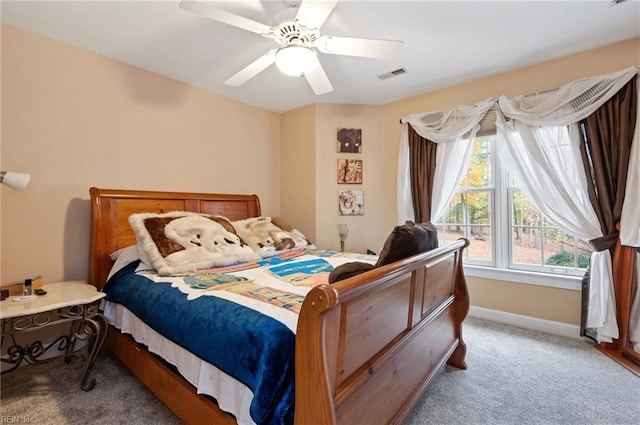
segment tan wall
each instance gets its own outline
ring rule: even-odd
[[[324,104],[318,105],[317,124],[316,188],[317,212],[316,218],[318,233],[316,237],[318,246],[339,249],[340,245],[337,224],[343,223],[348,225],[349,231],[345,246],[347,251],[364,252],[368,249],[379,251],[388,233],[379,223],[383,223],[388,212],[384,201],[383,180],[386,174],[385,165],[385,156],[381,155],[384,141],[381,136],[381,106],[357,105],[333,105]],[[363,190],[364,199],[364,216],[339,216],[338,195],[340,190]],[[338,159],[361,159],[363,163],[363,184],[337,184],[337,163]],[[337,153],[337,128],[354,128],[362,130],[362,153]]]
[[[264,213],[271,215],[280,214],[280,116],[149,72],[6,25],[2,25],[2,169],[31,172],[31,184],[24,193],[2,188],[2,281],[7,282],[42,273],[46,283],[63,279],[83,279],[87,277],[90,219],[89,186],[118,188],[235,193],[257,193],[260,197]]]
[[[316,148],[316,105],[311,105],[282,115],[281,120],[281,151],[281,194],[290,194],[281,198],[281,211],[282,217],[293,226],[298,229],[315,243],[316,239],[316,200],[314,187],[316,183],[316,165],[314,160]]]
[[[503,281],[472,277],[467,277],[469,292],[472,305],[480,307],[570,324],[579,325],[580,319],[581,293],[578,291]]]
[[[308,222],[300,225],[300,229],[319,247],[333,249],[340,248],[337,224],[342,223],[349,225],[349,233],[346,243],[346,249],[355,252],[365,252],[369,249],[379,252],[391,227],[378,224],[395,220],[395,197],[391,205],[385,194],[394,193],[395,181],[388,181],[389,158],[396,156],[396,142],[385,141],[382,135],[381,106],[319,104],[290,111],[282,115],[283,135],[282,147],[283,151],[282,213],[291,222]],[[338,192],[347,189],[362,190],[364,194],[365,212],[364,216],[340,216],[338,210]],[[363,184],[337,184],[337,163],[338,159],[361,159],[363,163]],[[362,153],[337,153],[337,128],[357,128],[362,130]],[[301,216],[299,210],[308,208],[312,204],[314,208],[309,214]],[[309,201],[309,196],[314,196],[314,202]],[[292,159],[295,167],[288,165]],[[314,231],[305,231],[304,226]],[[287,190],[287,185],[295,190]],[[292,151],[300,154],[292,155]],[[310,174],[310,169],[316,173]]]

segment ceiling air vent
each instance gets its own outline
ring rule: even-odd
[[[384,80],[401,75],[408,72],[406,68],[401,68],[382,74],[378,75],[378,79]]]

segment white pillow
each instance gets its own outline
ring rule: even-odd
[[[136,260],[140,259],[138,253],[138,249],[137,245],[132,245],[127,247],[120,249],[110,254],[110,258],[115,262],[112,267],[107,277],[107,281],[116,273],[127,265]]]

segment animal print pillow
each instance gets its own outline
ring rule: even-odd
[[[129,217],[129,222],[135,233],[139,249],[145,253],[151,263],[159,274],[168,275],[182,272],[195,271],[199,269],[224,266],[237,263],[256,260],[260,258],[235,232],[229,220],[223,217],[180,211],[159,214],[153,213],[145,213],[133,214]]]
[[[256,253],[262,257],[269,257],[297,248],[303,248],[311,245],[308,239],[301,232],[290,225],[279,217],[255,217],[246,219],[235,221],[232,224],[236,232]]]

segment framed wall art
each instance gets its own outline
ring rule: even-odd
[[[338,159],[337,166],[337,184],[362,184],[363,166],[363,160],[343,159]]]
[[[364,215],[364,211],[363,190],[339,190],[339,213],[341,216],[352,215]]]
[[[337,149],[338,153],[362,153],[362,129],[338,128],[337,131]]]

